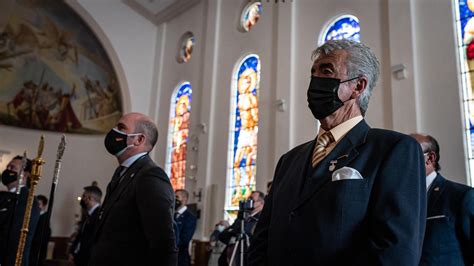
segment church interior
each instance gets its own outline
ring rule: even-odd
[[[0,6],[0,168],[4,170],[11,159],[26,152],[29,158],[36,158],[40,137],[44,135],[43,170],[35,194],[50,195],[61,136],[65,136],[66,146],[62,157],[51,220],[51,237],[57,239],[57,246],[65,244],[73,233],[81,212],[79,201],[85,187],[95,183],[104,193],[118,163],[104,148],[104,137],[124,113],[137,112],[147,115],[156,123],[159,134],[157,144],[149,155],[168,175],[174,189],[186,189],[189,193],[188,204],[197,217],[192,256],[194,265],[208,265],[198,263],[201,244],[208,242],[217,222],[234,219],[241,200],[246,199],[255,189],[266,193],[280,155],[317,136],[319,125],[308,110],[306,91],[311,79],[312,51],[329,39],[348,38],[368,45],[380,61],[380,78],[374,90],[365,119],[371,127],[388,129],[408,134],[417,132],[434,136],[440,143],[442,172],[449,180],[468,185],[474,184],[474,107],[471,75],[474,57],[469,49],[474,38],[474,1],[462,0],[146,0],[2,0]]]

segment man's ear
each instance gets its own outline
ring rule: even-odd
[[[139,146],[145,142],[146,140],[146,136],[143,134],[139,135],[138,134],[137,139],[138,145],[136,146]]]
[[[354,92],[355,95],[353,96],[359,97],[365,90],[367,86],[368,82],[368,78],[365,76],[360,76],[357,80],[356,86]]]
[[[433,163],[435,163],[437,158],[436,159],[436,154],[434,152],[430,152],[428,155],[428,160]]]

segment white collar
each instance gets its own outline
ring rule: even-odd
[[[362,115],[358,115],[348,120],[343,122],[330,130],[329,130],[334,139],[336,143],[341,139],[354,127],[360,122],[364,119]],[[326,132],[321,126],[319,132],[318,136],[324,134],[322,133]]]
[[[428,191],[430,187],[437,175],[437,173],[438,172],[434,171],[433,172],[429,174],[426,178],[426,190]]]
[[[175,212],[178,213],[180,215],[181,215],[187,210],[187,206],[185,205],[181,207]]]
[[[95,210],[96,209],[101,205],[98,203],[96,203],[92,208],[88,210],[89,217],[91,214],[92,216],[92,214]]]
[[[139,153],[132,156],[128,158],[123,162],[122,163],[121,165],[127,168],[128,168],[138,159],[148,153],[146,152],[141,152],[143,153]]]
[[[14,193],[17,191],[17,187],[15,186],[13,187],[8,191]]]

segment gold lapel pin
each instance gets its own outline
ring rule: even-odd
[[[439,191],[441,189],[438,187],[436,187],[435,186],[434,191]]]

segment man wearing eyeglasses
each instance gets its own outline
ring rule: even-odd
[[[428,206],[427,211],[426,229],[420,265],[428,265],[432,266],[437,265],[474,265],[474,189],[468,186],[453,182],[445,179],[439,172],[441,168],[439,163],[440,157],[440,149],[437,141],[431,135],[411,134],[421,144],[424,154],[426,172],[427,202]]]

